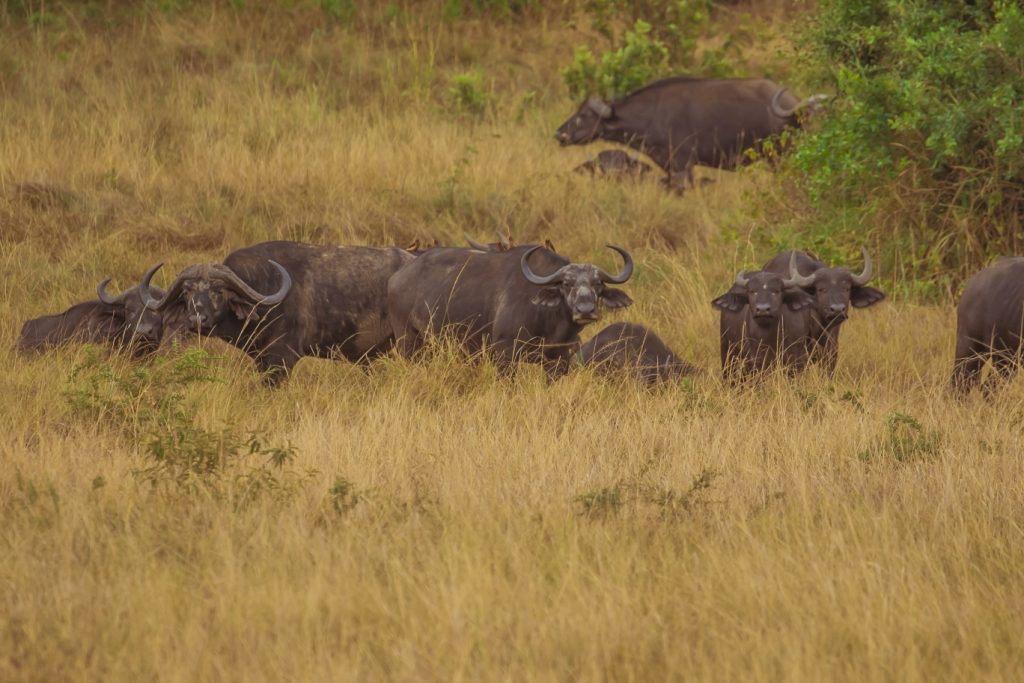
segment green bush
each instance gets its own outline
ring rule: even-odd
[[[588,0],[583,7],[594,28],[613,45],[598,58],[590,46],[579,46],[575,49],[573,62],[560,71],[572,98],[579,99],[592,94],[614,99],[661,77],[690,72],[702,64],[696,55],[696,40],[708,27],[710,3],[706,0]],[[614,27],[624,24],[629,27],[618,37]]]
[[[822,0],[820,12],[801,43],[808,46],[808,63],[815,64],[816,78],[839,96],[822,122],[805,135],[792,159],[817,215],[810,241],[852,247],[868,240],[886,250],[888,265],[904,276],[952,283],[999,253],[1019,253],[1022,244],[1021,213],[1024,208],[1024,117],[1020,104],[1024,96],[1024,15],[1017,2],[1003,0],[975,5],[951,0]]]
[[[460,113],[481,116],[486,112],[492,101],[491,93],[484,87],[482,74],[478,72],[465,72],[452,77],[449,89],[449,100],[453,109]]]

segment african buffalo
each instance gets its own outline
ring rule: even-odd
[[[594,367],[596,371],[609,375],[628,374],[649,385],[676,380],[683,377],[691,377],[699,374],[699,370],[681,359],[650,329],[642,325],[625,322],[616,322],[606,327],[581,347],[579,358],[584,365]]]
[[[301,356],[342,358],[361,363],[387,351],[394,341],[385,306],[387,279],[397,270],[417,258],[400,248],[316,246],[287,241],[274,241],[239,249],[228,255],[223,264],[193,265],[179,274],[162,299],[147,298],[147,305],[154,310],[182,310],[200,333],[223,339],[245,351],[265,374],[266,383],[274,385],[289,373]],[[149,284],[149,276],[140,284],[144,292]]]
[[[650,166],[637,158],[621,150],[604,150],[599,153],[596,158],[590,159],[574,168],[575,172],[581,174],[588,173],[593,176],[599,174],[603,176],[642,178],[652,170]]]
[[[97,287],[98,299],[75,304],[62,313],[40,317],[24,323],[17,344],[17,349],[21,351],[40,351],[74,341],[109,344],[118,349],[127,349],[137,358],[157,350],[163,332],[163,323],[161,315],[146,308],[139,287],[131,287],[115,297],[105,290],[111,278],[105,278]]]
[[[792,373],[802,371],[807,363],[806,337],[810,326],[809,310],[813,304],[813,298],[794,283],[797,275],[794,256],[791,260],[790,278],[765,271],[750,273],[743,271],[737,274],[733,287],[726,293],[712,301],[712,305],[720,310],[721,356],[724,376],[729,380],[734,380],[763,371],[779,363]]]
[[[584,145],[599,139],[622,143],[647,155],[667,173],[669,185],[681,190],[684,183],[694,186],[692,167],[698,165],[733,170],[749,162],[752,157],[744,152],[787,127],[799,127],[803,118],[817,109],[826,97],[819,95],[801,101],[769,79],[708,79],[673,77],[654,82],[612,102],[592,97],[583,102],[574,114],[558,128],[555,137],[563,145]]]
[[[822,364],[829,375],[833,375],[837,364],[840,326],[847,319],[851,305],[856,308],[869,307],[885,298],[885,294],[877,289],[866,286],[871,276],[872,266],[867,250],[862,248],[864,267],[860,274],[855,275],[849,269],[829,267],[808,253],[799,251],[784,251],[763,265],[763,270],[785,276],[789,274],[791,262],[795,262],[798,275],[793,284],[802,288],[814,298],[814,305],[811,311],[809,333],[806,341],[810,361]]]
[[[955,357],[950,387],[957,394],[965,394],[978,385],[985,360],[992,360],[993,370],[982,387],[987,395],[1002,382],[1011,378],[1017,372],[1022,356],[1022,336],[1024,328],[1024,257],[1004,257],[992,265],[978,272],[968,280],[957,307],[957,336]]]
[[[632,257],[624,250],[612,246],[625,260],[623,271],[614,277],[594,265],[573,262],[538,245],[514,247],[505,253],[453,248],[433,250],[398,272],[388,282],[388,311],[399,352],[410,357],[422,344],[426,335],[454,329],[460,332],[464,347],[472,353],[487,348],[503,369],[515,360],[543,363],[550,379],[564,374],[573,355],[579,348],[579,333],[584,326],[599,319],[599,302],[610,308],[624,308],[633,302],[624,292],[605,285],[626,283],[633,271]]]

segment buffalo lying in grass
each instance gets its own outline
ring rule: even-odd
[[[616,322],[606,327],[581,347],[580,360],[584,365],[593,367],[598,372],[608,375],[630,375],[649,385],[677,380],[683,377],[692,377],[701,373],[698,369],[679,358],[658,335],[645,326],[627,322]]]

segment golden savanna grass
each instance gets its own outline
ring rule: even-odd
[[[237,9],[221,3],[170,13],[136,7],[50,7],[37,28],[13,14],[3,19],[0,47],[0,363],[0,626],[0,680],[1018,680],[1024,669],[1024,468],[1019,449],[1024,397],[1018,383],[992,401],[951,402],[945,394],[953,341],[953,305],[922,306],[896,299],[854,315],[844,329],[838,376],[772,377],[758,387],[732,391],[717,380],[717,316],[708,304],[739,269],[766,259],[742,237],[773,211],[752,208],[779,190],[778,179],[764,169],[709,175],[717,182],[678,199],[652,182],[617,186],[566,172],[597,149],[559,149],[550,135],[572,108],[556,73],[582,35],[562,18],[444,22],[421,7],[396,20],[342,26],[308,6]],[[549,238],[569,257],[616,266],[606,241],[632,249],[637,261],[632,309],[606,318],[642,321],[708,374],[694,381],[653,391],[579,371],[549,386],[537,367],[505,377],[442,346],[417,364],[389,357],[365,371],[343,363],[304,359],[284,387],[265,390],[248,360],[223,343],[202,342],[221,381],[187,385],[182,404],[203,429],[262,433],[267,443],[293,445],[295,460],[273,475],[282,488],[246,499],[232,477],[180,489],[164,480],[154,489],[136,473],[152,465],[142,408],[85,410],[73,400],[94,351],[76,347],[30,359],[10,352],[22,321],[90,297],[105,274],[128,287],[153,263],[166,260],[162,283],[190,262],[219,260],[232,249],[274,237],[325,243],[390,245],[419,240],[487,239],[505,229],[522,242]],[[456,113],[445,103],[450,75],[480,68],[494,104],[480,120]],[[746,20],[776,37],[789,6],[780,3]],[[193,352],[171,348],[140,366],[155,378]],[[126,378],[140,365],[102,355],[98,367]],[[139,407],[168,389],[143,377]],[[754,51],[769,69],[774,50]],[[250,457],[231,476],[259,465]]]

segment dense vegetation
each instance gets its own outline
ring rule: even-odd
[[[784,0],[754,3],[508,2],[46,2],[0,2],[0,427],[0,680],[549,680],[584,679],[857,680],[1016,679],[1024,666],[1024,493],[1019,450],[1024,394],[1018,382],[991,404],[977,397],[957,404],[945,392],[952,355],[952,300],[943,288],[915,297],[941,262],[957,272],[996,250],[913,246],[942,202],[897,205],[893,183],[908,183],[904,130],[879,127],[873,147],[843,147],[858,102],[886,72],[865,67],[863,90],[830,79],[844,52],[822,62],[825,36],[850,45],[856,28],[896,21],[895,4],[822,4]],[[137,363],[92,347],[71,347],[35,359],[11,351],[21,322],[90,297],[103,276],[114,275],[111,291],[131,285],[155,262],[166,261],[162,277],[256,241],[279,238],[343,244],[459,243],[464,230],[485,241],[497,229],[523,242],[551,238],[562,253],[611,267],[606,242],[628,246],[638,262],[628,311],[604,317],[647,323],[705,376],[652,391],[580,370],[549,386],[537,367],[506,377],[441,343],[415,364],[390,357],[364,371],[345,363],[306,359],[279,390],[265,390],[247,357],[208,339]],[[790,166],[777,173],[761,163],[735,174],[700,169],[713,182],[676,198],[652,180],[622,184],[577,176],[569,170],[601,148],[558,148],[551,133],[579,102],[561,73],[586,45],[600,69],[608,55],[624,55],[640,19],[652,27],[642,40],[665,47],[658,69],[770,76],[800,92],[837,91],[834,113],[795,141]],[[707,302],[779,246],[811,245],[839,260],[854,258],[864,235],[881,262],[876,284],[894,296],[845,324],[838,375],[773,376],[746,392],[718,382],[717,317]],[[843,158],[891,158],[892,170],[858,174],[811,163],[827,143]],[[1013,25],[1009,6],[977,14],[978,34],[994,41]],[[923,22],[948,11],[953,33],[971,37],[967,15],[934,4],[904,3]],[[887,64],[912,65],[884,30],[867,28]],[[649,12],[692,11],[686,30],[670,31]],[[940,94],[927,94],[921,126],[938,122]],[[928,146],[921,142],[910,162],[926,164]],[[956,178],[929,174],[934,189]],[[976,78],[979,93],[997,77]]]

